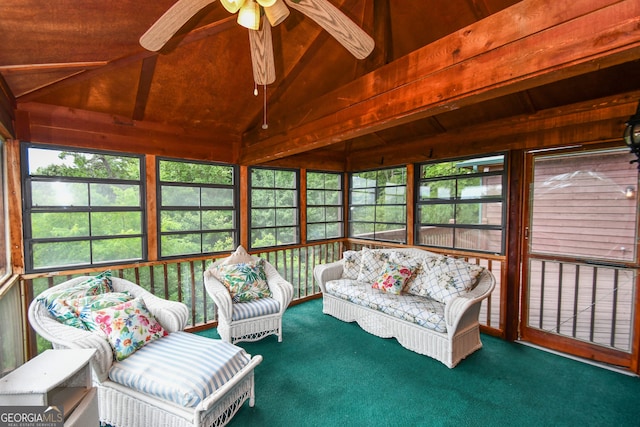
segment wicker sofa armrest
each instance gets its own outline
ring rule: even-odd
[[[314,269],[314,277],[321,289],[322,293],[325,293],[326,289],[325,286],[328,281],[340,279],[342,277],[343,269],[343,261],[339,260],[331,263],[317,265]]]
[[[450,337],[454,336],[458,330],[461,330],[478,322],[479,318],[480,307],[483,300],[488,297],[495,287],[495,278],[490,271],[484,270],[478,279],[478,283],[474,289],[464,294],[458,296],[447,303],[445,307],[445,319],[447,326],[447,331]]]
[[[204,272],[204,284],[207,292],[214,302],[218,310],[218,317],[222,316],[225,318],[232,319],[232,300],[228,290],[213,274],[209,269]]]

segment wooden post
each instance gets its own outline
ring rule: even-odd
[[[239,200],[240,204],[239,209],[240,214],[239,239],[240,244],[246,249],[249,248],[249,203],[248,199],[249,195],[249,172],[247,166],[241,165],[239,168],[239,193],[240,191]]]
[[[157,214],[158,210],[157,203],[157,192],[158,190],[156,185],[157,177],[156,156],[152,155],[146,155],[144,159],[146,166],[146,206],[147,228],[146,232],[147,236],[147,260],[154,261],[159,259],[158,229]]]

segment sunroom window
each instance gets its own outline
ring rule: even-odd
[[[113,154],[105,152],[57,149],[28,144],[24,144],[22,159],[24,202],[25,263],[27,271],[42,271],[141,260],[146,259],[146,249],[144,201],[144,186],[141,177],[145,176],[143,157]]]
[[[494,155],[485,157],[450,160],[442,162],[425,163],[418,166],[416,206],[416,243],[420,245],[453,249],[495,253],[504,253],[504,245],[505,201],[506,195],[504,155]]]
[[[158,205],[160,245],[159,244],[160,258],[199,254],[206,254],[233,250],[238,242],[237,224],[237,204],[236,167],[231,165],[158,159]]]
[[[406,167],[400,167],[352,173],[350,177],[349,236],[353,238],[396,242],[405,244],[407,239],[406,226],[407,219],[406,202]]]
[[[260,248],[296,244],[300,243],[299,222],[299,179],[297,170],[260,168],[250,168],[250,248]]]
[[[306,178],[307,192],[307,240],[311,241],[318,240],[331,239],[343,237],[344,233],[343,228],[343,185],[342,174],[338,173],[322,172],[307,172]]]

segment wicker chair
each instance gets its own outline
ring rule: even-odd
[[[222,426],[228,423],[247,399],[252,407],[254,404],[254,368],[262,361],[262,357],[258,355],[251,357],[248,363],[243,367],[225,383],[203,398],[197,405],[182,405],[132,389],[112,381],[109,376],[110,370],[120,364],[114,361],[113,351],[105,337],[100,334],[66,325],[55,319],[38,299],[58,290],[74,286],[84,281],[90,277],[78,277],[53,287],[44,292],[31,303],[28,314],[31,326],[41,336],[52,343],[54,349],[64,349],[93,348],[97,350],[92,361],[93,381],[98,393],[99,414],[101,423],[119,427],[145,427],[156,425],[177,427],[196,426]],[[148,310],[170,335],[157,340],[139,350],[129,358],[132,359],[157,342],[165,342],[170,337],[180,337],[194,340],[207,341],[205,338],[182,332],[188,320],[188,309],[184,304],[159,298],[134,283],[118,278],[111,278],[114,292],[128,292],[134,297],[142,297]],[[191,347],[188,353],[204,360],[211,360],[211,353],[200,353]],[[207,340],[213,344],[222,343],[216,340]],[[173,364],[177,359],[168,359]],[[172,374],[181,375],[180,370]]]
[[[278,342],[282,342],[282,317],[293,296],[293,286],[283,278],[269,262],[265,261],[264,266],[268,285],[273,297],[251,302],[234,303],[227,288],[213,275],[210,268],[204,272],[204,281],[207,292],[211,297],[217,307],[218,319],[218,332],[223,340],[233,343],[241,341],[257,341],[269,335],[277,335]],[[277,303],[277,311],[270,314],[253,314],[260,311],[260,305],[266,302],[273,302],[274,299]],[[212,267],[224,262],[224,258],[215,262]],[[253,261],[259,261],[258,257],[252,257]]]

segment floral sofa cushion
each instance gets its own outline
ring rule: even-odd
[[[356,251],[350,250],[343,252],[343,267],[342,278],[349,279],[357,279],[360,271],[362,254],[361,251]]]
[[[395,294],[385,293],[373,288],[370,284],[350,279],[338,279],[326,283],[326,289],[327,293],[359,305],[383,312],[387,314],[439,332],[447,332],[444,314],[444,304],[429,298],[408,294]]]
[[[360,270],[357,279],[359,282],[363,282],[371,284],[379,277],[381,276],[384,270],[385,264],[389,259],[389,254],[381,250],[372,250],[365,247],[362,249]]]
[[[438,256],[423,259],[421,269],[409,286],[407,292],[414,295],[429,297],[443,303],[446,303],[455,297],[473,289],[477,283],[478,278],[484,268],[452,257],[444,256]]]

